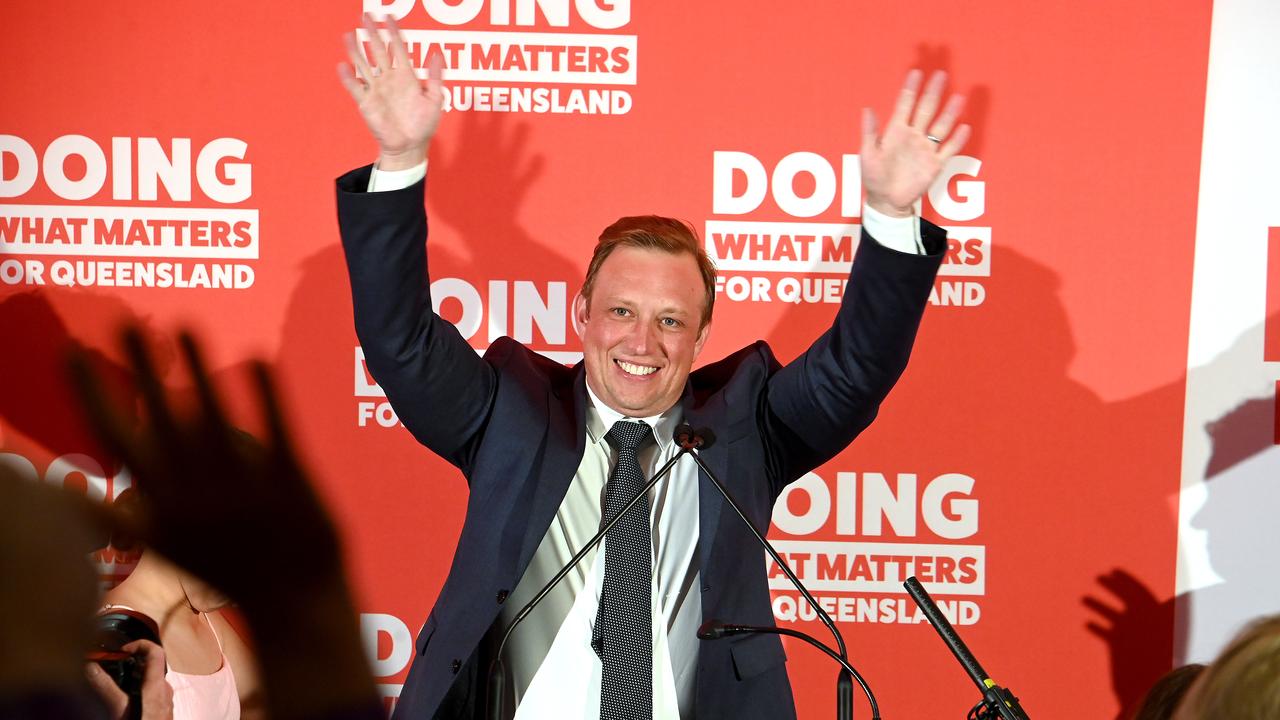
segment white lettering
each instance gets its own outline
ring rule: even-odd
[[[393,615],[378,613],[361,613],[360,620],[361,634],[372,674],[376,677],[386,677],[395,675],[404,669],[412,657],[413,647],[413,639],[408,628],[403,621]],[[378,652],[382,635],[390,640],[388,651],[385,656]]]
[[[46,149],[43,160],[43,170],[46,182],[52,191],[60,197],[70,200],[83,200],[96,194],[104,185],[107,172],[105,155],[100,147],[91,139],[82,135],[66,135],[55,139]],[[86,167],[84,176],[78,180],[70,180],[65,173],[65,161],[73,155],[83,158]]]
[[[33,187],[38,177],[38,160],[34,148],[22,138],[12,135],[0,135],[0,198],[16,197],[25,194]],[[12,178],[4,178],[2,170],[6,163],[4,157],[7,153],[14,158],[16,169]]]
[[[816,531],[824,525],[830,512],[831,504],[830,492],[824,480],[811,471],[785,488],[776,502],[773,511],[773,523],[783,532],[793,535],[807,535]],[[802,492],[808,496],[808,508],[800,515],[791,512],[789,499],[794,492]]]

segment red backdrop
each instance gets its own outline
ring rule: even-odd
[[[910,4],[401,2],[391,9],[425,42],[462,43],[447,117],[432,148],[427,207],[433,223],[431,258],[443,313],[474,333],[478,349],[492,335],[527,333],[533,348],[571,354],[579,349],[566,317],[596,234],[618,215],[657,212],[691,220],[718,250],[725,280],[704,361],[766,338],[784,360],[798,354],[832,317],[840,279],[839,234],[856,222],[858,110],[866,104],[885,115],[907,68],[945,69],[969,100],[975,139],[923,209],[961,240],[943,271],[909,369],[869,432],[785,498],[771,534],[844,615],[854,661],[873,685],[887,717],[961,717],[978,697],[931,629],[897,612],[899,561],[881,557],[971,558],[957,564],[951,581],[931,586],[940,600],[964,602],[960,631],[996,679],[1016,690],[1035,717],[1109,717],[1171,665],[1178,486],[1198,172],[1210,30],[1210,3],[992,3],[987,10],[936,0]],[[449,565],[465,502],[465,483],[395,424],[360,363],[333,209],[332,178],[376,153],[332,67],[343,58],[340,35],[357,27],[360,4],[44,4],[5,8],[8,42],[0,113],[0,458],[48,481],[111,497],[122,485],[77,428],[71,401],[61,387],[59,355],[70,343],[94,349],[105,368],[119,367],[113,328],[127,320],[142,321],[171,356],[173,329],[190,325],[204,338],[237,406],[245,404],[238,368],[263,355],[279,369],[302,446],[347,539],[375,668],[391,697],[404,677],[408,635],[426,617]],[[802,645],[787,645],[801,718],[833,710],[829,663]],[[815,237],[810,246],[827,265],[799,267],[778,235]],[[735,255],[726,232],[773,232]],[[913,571],[946,580],[949,565],[930,560]],[[778,590],[775,611],[787,623],[793,592]],[[1131,609],[1116,620],[1084,599]]]

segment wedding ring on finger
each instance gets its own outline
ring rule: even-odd
[[[925,135],[928,140],[936,144],[940,144],[942,142],[942,138],[936,136],[931,134]]]

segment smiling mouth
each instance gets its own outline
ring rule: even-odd
[[[615,360],[616,365],[629,375],[636,376],[646,376],[656,372],[659,368],[633,364],[619,360]]]

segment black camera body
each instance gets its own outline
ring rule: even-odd
[[[133,610],[115,607],[97,616],[94,644],[87,656],[89,661],[97,663],[129,698],[128,718],[139,718],[141,710],[141,692],[145,669],[143,658],[123,651],[123,646],[137,640],[148,640],[160,645],[158,627],[150,617]]]

